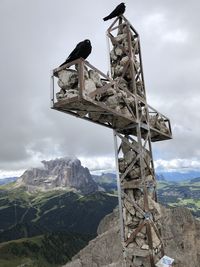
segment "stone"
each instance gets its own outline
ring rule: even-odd
[[[113,88],[108,88],[106,92],[107,97],[108,96],[111,96],[117,93],[116,92]]]
[[[144,243],[141,247],[141,249],[145,250],[149,250],[149,245],[145,244]]]
[[[127,38],[127,33],[125,33],[117,35],[117,37],[115,37],[115,40],[120,43],[122,43],[123,40]]]
[[[139,167],[136,167],[130,171],[129,174],[132,179],[137,179],[141,177],[141,172]]]
[[[124,209],[124,214],[123,212],[124,216],[123,215],[125,225],[128,226],[132,223],[132,217],[129,212],[126,211],[126,209]]]
[[[138,96],[139,94],[142,98],[144,95],[144,90],[142,81],[137,81],[136,85],[137,89]]]
[[[124,173],[125,169],[126,171],[127,165],[124,159],[122,158],[120,158],[118,162],[119,166],[119,171],[122,173]]]
[[[131,117],[131,114],[128,108],[126,106],[120,109],[120,110],[123,115],[127,117]]]
[[[118,77],[114,80],[117,81],[118,85],[118,86],[121,90],[122,94],[123,92],[123,97],[127,98],[127,92],[126,94],[125,90],[128,90],[128,84],[126,80],[120,77]]]
[[[127,210],[130,214],[134,216],[135,214],[135,210],[133,206],[130,202],[125,199],[124,200],[124,205]]]
[[[93,80],[91,79],[85,79],[85,89],[83,91],[83,95],[88,96],[89,96],[89,94],[96,90],[96,86]]]
[[[100,78],[100,75],[95,71],[91,69],[90,71],[89,69],[88,75],[89,73],[89,78],[92,79],[95,84],[96,87],[99,88],[103,86],[102,82]]]
[[[134,57],[134,64],[137,70],[140,68],[140,64],[137,59],[138,58]]]
[[[135,48],[135,54],[138,54],[139,53],[139,49],[137,41],[133,39],[132,42],[132,46],[134,50]]]
[[[120,65],[124,66],[129,60],[129,58],[130,57],[127,56],[123,57],[120,61]]]
[[[135,189],[134,192],[134,197],[137,202],[141,197],[143,194],[141,190],[139,189]]]
[[[62,70],[58,72],[58,84],[60,88],[61,86],[61,88],[66,90],[69,89],[73,89],[77,87],[78,85],[78,76],[77,71],[69,69],[65,70]]]
[[[142,248],[142,246],[146,245],[144,238],[143,238],[136,236],[135,241],[137,245],[141,248]]]
[[[158,126],[159,128],[160,126],[160,130],[164,133],[167,133],[168,135],[169,131],[169,130],[166,124],[165,123],[164,119],[163,118],[159,118],[157,122]]]
[[[128,145],[129,141],[128,143],[123,141],[122,141],[121,145],[122,151],[124,155],[130,151],[131,147],[130,145],[132,144],[129,145],[129,143]]]
[[[135,158],[136,156],[136,153],[132,150],[128,151],[124,156],[124,159],[128,166]]]
[[[129,46],[128,41],[124,40],[123,40],[122,44],[125,50],[128,51],[129,51]]]
[[[116,93],[115,95],[109,96],[105,102],[106,105],[111,108],[114,109],[119,105],[119,99]]]
[[[115,49],[115,54],[118,56],[122,56],[123,54],[123,53],[122,49],[117,46]]]
[[[143,258],[141,257],[134,257],[133,263],[136,267],[140,267],[141,266],[143,262]]]
[[[111,50],[110,55],[111,59],[114,61],[116,61],[118,57],[116,55],[114,50],[115,49]]]
[[[140,212],[136,211],[136,215],[139,219],[143,219],[144,217]]]
[[[67,90],[65,94],[65,97],[70,98],[78,96],[79,94],[78,90],[69,89],[71,90]]]
[[[63,97],[64,99],[65,94],[65,90],[63,89],[61,89],[60,92],[56,93],[56,97],[58,101],[62,99]]]
[[[115,76],[121,76],[123,72],[123,66],[118,65],[114,68],[114,72]]]

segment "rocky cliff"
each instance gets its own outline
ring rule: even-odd
[[[88,169],[82,166],[80,161],[76,158],[68,157],[64,157],[66,158],[61,158],[53,160],[47,161],[42,161],[44,168],[35,168],[28,170],[26,170],[20,178],[17,183],[18,186],[25,186],[29,192],[40,190],[49,190],[59,188],[70,188],[75,189],[79,191],[84,194],[92,193],[98,190],[98,186],[92,178]]]
[[[200,263],[200,222],[195,219],[187,209],[180,207],[173,209],[168,209],[162,208],[162,232],[166,255],[167,255],[175,259],[174,267],[199,267]],[[98,229],[98,236],[93,240],[73,258],[72,262],[63,267],[104,267],[108,266],[113,267],[122,267],[122,248],[120,244],[120,236],[118,214],[116,210],[111,214],[107,215],[101,222]],[[138,261],[134,266],[141,266],[141,262]],[[149,266],[148,264],[144,266]]]

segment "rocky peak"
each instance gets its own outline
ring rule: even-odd
[[[42,190],[48,190],[58,188],[72,188],[77,190],[84,194],[88,194],[98,190],[98,186],[93,180],[88,168],[82,166],[80,160],[76,158],[70,157],[66,157],[64,158],[60,158],[53,160],[48,160],[50,161],[43,160],[42,163],[44,167],[42,168],[33,168],[25,171],[19,180],[18,184],[21,185],[26,186],[29,191]]]
[[[200,222],[194,218],[189,210],[183,207],[179,207],[172,209],[167,209],[163,207],[160,207],[162,214],[162,233],[165,250],[165,254],[175,259],[174,267],[199,267],[200,257]],[[119,217],[118,210],[114,210],[114,212],[106,216],[100,223],[98,229],[98,236],[94,239],[71,260],[73,261],[62,267],[101,267],[120,267],[124,266],[122,262],[123,254],[120,237]],[[151,267],[148,263],[143,264],[142,261],[138,260],[135,266],[140,267]]]

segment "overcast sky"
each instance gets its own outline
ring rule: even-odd
[[[0,34],[1,42],[0,57],[1,61],[0,68],[0,173],[0,177],[18,174],[23,170],[32,166],[36,166],[40,160],[73,155],[81,158],[85,164],[94,169],[97,165],[101,169],[106,161],[106,168],[113,167],[113,131],[50,109],[50,93],[49,82],[50,70],[59,66],[66,58],[78,42],[87,38],[91,40],[93,49],[88,61],[102,71],[107,73],[107,50],[105,33],[112,21],[103,22],[102,18],[111,12],[120,1],[103,0],[99,1],[91,0],[78,1],[74,0],[0,0]],[[127,0],[125,15],[140,34],[144,72],[148,103],[171,119],[174,140],[153,144],[155,165],[167,169],[191,168],[200,169],[200,87],[200,21],[199,17],[200,5],[199,0],[145,0],[141,1]]]

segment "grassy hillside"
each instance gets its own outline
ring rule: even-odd
[[[163,179],[157,179],[157,185],[158,201],[162,204],[169,207],[183,206],[188,208],[192,211],[193,215],[200,218],[200,178],[194,178],[194,179],[182,181],[183,182],[173,182],[167,181]],[[116,179],[113,175],[107,174],[103,174],[100,176],[96,176],[95,181],[102,187],[103,187],[106,192],[112,192],[117,194],[117,183]]]
[[[5,187],[0,189],[0,242],[1,242],[44,234],[48,233],[65,231],[69,232],[96,235],[97,228],[100,221],[104,216],[112,211],[117,204],[117,197],[109,194],[100,192],[84,196],[73,192],[61,191],[52,191],[43,193],[31,194],[27,193],[23,188],[9,190]]]
[[[114,209],[118,202],[117,197],[107,193],[99,192],[89,195],[82,195],[72,191],[56,190],[45,192],[40,192],[32,194],[26,192],[25,188],[14,188],[14,184],[0,186],[0,267],[28,266],[35,267],[44,267],[48,266],[53,267],[62,265],[68,261],[95,236],[100,220]]]
[[[196,217],[200,217],[200,178],[196,178],[194,179],[177,183],[175,182],[158,181],[158,201],[165,205],[170,207],[183,206],[189,208]]]
[[[59,266],[67,262],[81,249],[86,246],[88,242],[91,237],[86,235],[63,233],[59,233],[55,234],[49,234],[28,238],[21,239],[0,244],[0,266],[3,267],[29,266],[34,267],[54,267]]]

